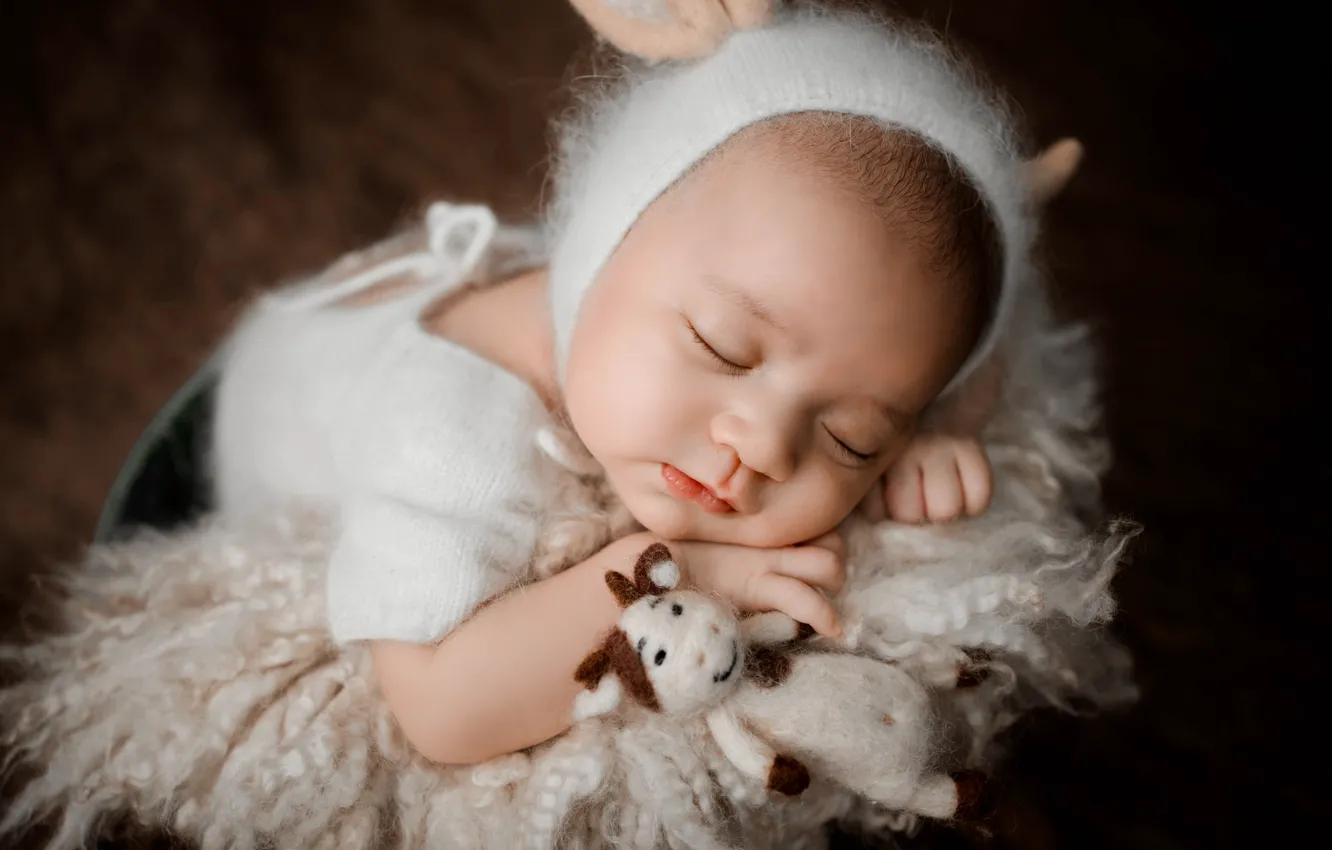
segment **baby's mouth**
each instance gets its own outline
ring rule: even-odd
[[[680,500],[693,502],[701,507],[705,512],[718,514],[734,512],[734,506],[714,493],[705,485],[689,476],[681,470],[669,464],[662,464],[661,474],[671,494]]]
[[[714,674],[714,683],[724,683],[731,677],[739,663],[739,651],[738,644],[733,642],[733,649],[732,658],[728,667],[722,672]]]

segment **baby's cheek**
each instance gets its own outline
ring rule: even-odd
[[[641,495],[642,482],[637,480],[620,480],[612,473],[612,484],[625,500],[626,504],[634,518],[647,530],[662,538],[674,540],[694,539],[694,526],[682,503],[660,496],[648,498]]]
[[[576,430],[589,449],[597,456],[607,452],[620,453],[622,449],[620,445],[626,437],[626,421],[640,402],[639,392],[626,378],[627,365],[608,357],[597,362],[577,364],[579,368],[570,370],[567,385],[567,401],[570,415]]]
[[[780,500],[754,518],[761,521],[755,529],[755,536],[761,540],[748,544],[774,547],[806,542],[832,531],[852,512],[874,482],[868,475],[843,478],[835,474],[823,473],[799,482],[789,481],[781,486]]]
[[[575,423],[594,455],[599,450],[623,457],[669,461],[691,414],[691,396],[686,378],[649,334],[629,335],[626,328],[606,340],[598,362],[590,364],[576,376],[570,374],[570,408],[578,407]]]

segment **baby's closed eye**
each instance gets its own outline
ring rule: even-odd
[[[858,449],[853,446],[856,441],[852,438],[845,438],[839,436],[825,426],[825,430],[832,439],[840,455],[849,462],[859,466],[867,465],[877,457],[878,451],[874,449]]]
[[[693,323],[686,318],[685,322],[694,343],[720,369],[727,374],[738,376],[743,375],[752,370],[753,366],[744,362],[744,358],[734,355],[724,354],[697,329]]]

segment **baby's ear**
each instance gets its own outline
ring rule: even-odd
[[[771,17],[773,0],[571,0],[574,7],[598,35],[620,50],[652,62],[674,59],[696,59],[710,54],[735,30],[763,26]]]
[[[1083,155],[1083,147],[1077,139],[1065,138],[1054,143],[1024,165],[1024,174],[1030,193],[1038,205],[1044,205],[1062,191],[1077,170]]]

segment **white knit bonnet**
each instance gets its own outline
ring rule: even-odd
[[[1033,227],[1016,136],[1005,111],[936,43],[863,15],[805,9],[782,9],[752,28],[726,32],[698,59],[673,59],[626,71],[618,85],[585,107],[580,119],[565,128],[554,182],[555,194],[547,225],[551,251],[549,288],[561,381],[581,302],[608,258],[646,207],[710,152],[743,128],[768,118],[804,111],[827,111],[877,119],[886,126],[910,130],[952,157],[986,201],[1002,237],[1003,277],[993,318],[948,389],[957,385],[991,352],[1011,313],[1015,290],[1029,263]],[[633,4],[652,14],[653,0],[615,0],[584,0],[575,4],[606,36],[606,26],[587,10],[628,14]],[[669,13],[667,0],[656,0],[657,14]]]

